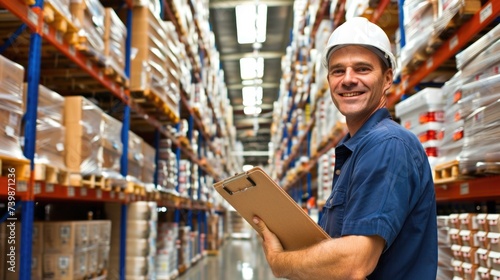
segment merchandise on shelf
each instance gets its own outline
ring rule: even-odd
[[[157,256],[156,269],[157,279],[171,279],[178,274],[178,262],[177,240],[179,240],[179,227],[177,223],[161,222],[158,223],[157,252]]]
[[[46,16],[47,12],[45,9],[48,6],[57,10],[57,12],[64,16],[65,18],[70,19],[72,18],[72,15],[70,11],[70,6],[71,0],[44,0],[44,12],[44,16]],[[50,12],[54,13],[54,10]]]
[[[99,172],[102,165],[99,162],[99,154],[101,143],[101,131],[103,112],[101,109],[84,97],[78,96],[65,97],[64,118],[64,125],[66,128],[65,145],[66,151],[66,165],[70,171],[85,174],[95,174]]]
[[[180,226],[179,229],[179,236],[178,240],[181,242],[179,242],[178,253],[178,263],[179,267],[189,268],[190,267],[192,263],[192,259],[191,259],[193,247],[194,247],[192,235],[191,228],[190,226]]]
[[[143,141],[142,145],[143,164],[141,178],[142,182],[147,183],[145,184],[154,183],[154,175],[156,168],[156,152],[154,148],[147,143]]]
[[[183,159],[179,161],[178,186],[178,191],[180,195],[185,197],[189,197],[190,190],[192,186],[192,179],[191,162],[188,160],[183,160]]]
[[[130,88],[131,92],[141,92],[144,96],[164,113],[178,120],[179,104],[179,82],[171,73],[173,70],[178,68],[178,63],[172,46],[174,46],[166,29],[166,25],[149,7],[133,7],[132,32],[132,48],[138,50],[131,59]]]
[[[38,91],[38,100],[36,142],[35,163],[45,166],[46,165],[60,169],[66,169],[65,159],[64,161],[65,147],[64,145],[66,129],[63,123],[64,101],[64,97],[40,84]],[[26,101],[27,95],[27,84],[25,84],[24,92]],[[45,174],[35,174],[39,178],[45,179]],[[43,168],[37,168],[37,173],[43,171]]]
[[[428,58],[443,41],[441,37],[442,34],[446,35],[446,30],[459,27],[463,22],[464,18],[477,12],[481,7],[481,2],[477,0],[427,1],[429,0],[412,0],[405,2],[403,6],[404,14],[404,27],[406,44],[400,51],[400,65],[404,73],[410,73],[423,62]]]
[[[0,279],[7,280],[15,280],[19,279],[19,261],[21,254],[21,223],[16,221],[17,222],[8,221],[10,222],[0,223],[0,249],[5,253],[0,256],[0,260],[3,264],[0,264]],[[34,222],[32,230],[32,254],[31,279],[36,280],[43,280],[42,267],[42,260],[44,243],[43,236],[43,223],[39,222]]]
[[[322,202],[326,202],[331,193],[335,166],[335,149],[331,149],[331,150],[321,156],[318,162],[318,167],[317,190],[317,199],[318,203]]]
[[[131,176],[140,181],[142,181],[142,173],[144,168],[145,158],[143,152],[143,143],[144,143],[143,139],[133,132],[129,130],[128,147],[128,175]]]
[[[115,178],[119,179],[123,177],[120,173],[120,160],[123,149],[123,145],[121,139],[122,123],[118,120],[103,112],[102,119],[101,129],[100,133],[102,138],[101,144],[99,148],[101,154],[99,159],[98,159],[100,170],[104,175],[105,173],[107,178]]]
[[[125,258],[126,264],[126,277],[132,279],[140,278],[141,279],[156,279],[156,254],[157,222],[158,219],[156,202],[141,201],[129,203],[127,213],[127,228],[126,243],[127,249]],[[120,247],[121,205],[106,205],[106,213],[112,222],[110,252],[109,279],[114,279],[118,277],[119,271]]]
[[[475,60],[475,58],[492,44],[496,42],[500,39],[500,25],[497,25],[493,28],[486,34],[477,40],[469,46],[464,50],[459,53],[455,55],[457,69],[461,70],[467,66],[471,61]]]
[[[172,150],[172,144],[170,139],[162,139],[159,146],[158,175],[158,184],[163,187],[170,190],[174,190],[178,184],[178,167],[177,163],[176,154]]]
[[[429,159],[431,166],[434,166],[438,160],[439,153],[438,151],[442,138],[442,131],[444,127],[444,114],[446,101],[443,92],[441,88],[429,88],[424,89],[395,105],[395,114],[400,120],[402,125],[413,133],[418,137],[424,148]]]
[[[20,65],[0,55],[0,125],[0,155],[22,159],[25,159],[21,147],[20,139],[21,131],[21,123],[24,112],[23,92],[24,68]]]
[[[223,224],[224,220],[219,215],[215,214],[212,214],[208,216],[208,221],[207,244],[207,250],[212,251],[216,251],[221,247],[224,236],[223,233]]]
[[[464,213],[456,214],[454,213],[447,216],[439,216],[438,236],[439,254],[438,279],[450,279],[453,277],[460,277],[464,279],[491,279],[490,275],[498,275],[500,272],[500,266],[498,265],[500,258],[500,229],[498,228],[499,214],[475,213]]]
[[[120,77],[125,77],[124,71],[125,67],[125,60],[127,31],[126,27],[116,13],[112,8],[105,8],[104,29],[103,39],[104,45],[104,50],[103,54],[105,57],[105,65],[111,68],[114,72],[119,74]]]
[[[105,58],[103,55],[105,47],[104,44],[104,28],[105,26],[104,21],[106,14],[105,8],[104,7],[99,0],[71,0],[70,7],[72,18],[79,29],[78,36],[78,48],[81,50],[91,54],[101,62],[105,62]]]
[[[498,141],[500,133],[500,113],[500,103],[498,100],[488,105],[480,108],[476,110],[465,119],[464,128],[464,140],[462,150],[459,156],[459,167],[462,174],[478,174],[490,173],[497,174],[500,169],[500,145]]]
[[[99,275],[101,276],[107,274],[107,266],[109,255],[109,249],[111,222],[107,220],[96,221],[72,221],[50,222],[43,222],[43,237],[44,241],[43,254],[43,272],[44,278],[52,276],[57,279],[83,279],[87,277]]]

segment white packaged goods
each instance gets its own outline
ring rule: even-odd
[[[500,167],[500,142],[497,140],[500,139],[500,100],[476,110],[470,116],[466,118],[464,126],[464,142],[462,150],[459,157],[459,165],[460,169],[463,174],[476,173],[485,173],[498,171]]]
[[[464,67],[480,53],[493,43],[497,41],[500,37],[500,25],[496,25],[493,29],[491,29],[488,33],[477,40],[472,44],[464,50],[456,55],[456,59],[457,69],[461,69]]]
[[[492,67],[500,63],[500,38],[478,55],[466,65],[462,68],[461,72],[461,76],[464,81],[464,83],[469,81],[473,79],[477,79],[477,76],[481,74]]]
[[[419,125],[431,122],[435,122],[440,123],[444,122],[444,111],[445,101],[443,97],[443,91],[439,88],[426,88],[411,96],[395,105],[395,116],[401,119],[401,124],[406,128],[411,130],[413,128]]]

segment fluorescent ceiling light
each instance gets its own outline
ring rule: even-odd
[[[247,115],[257,115],[261,113],[262,111],[263,110],[259,107],[251,106],[246,106],[248,107],[244,107],[244,114]]]
[[[255,101],[257,100],[262,101],[263,97],[263,91],[262,87],[253,87],[249,86],[251,87],[243,87],[242,90],[242,96],[244,104],[245,102],[246,101]]]
[[[261,57],[256,58],[252,57],[247,57],[249,58],[241,58],[240,61],[240,72],[241,78],[242,80],[246,80],[258,78],[262,78],[263,77],[264,65],[264,59]]]
[[[242,83],[243,86],[247,86],[260,85],[264,82],[263,81],[262,79],[252,79],[250,80],[243,80]]]
[[[256,20],[256,6],[252,4],[246,4],[242,5],[237,5],[236,8],[237,32],[238,42],[240,44],[246,44],[258,42],[261,43],[265,42],[266,38],[267,12],[267,5],[263,4],[259,4],[257,10],[258,15]]]

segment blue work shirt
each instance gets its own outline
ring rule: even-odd
[[[385,246],[376,268],[367,279],[376,279],[435,280],[437,271],[437,230],[435,194],[432,175],[427,156],[416,136],[392,120],[389,111],[384,108],[376,111],[352,138],[348,133],[335,149],[336,159],[332,193],[324,206],[320,226],[333,238],[349,235],[380,236],[385,240]]]

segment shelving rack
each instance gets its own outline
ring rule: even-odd
[[[198,141],[198,150],[194,151],[180,143],[179,139],[167,128],[165,121],[161,121],[146,111],[130,97],[130,92],[126,84],[121,83],[103,74],[101,68],[90,58],[65,41],[62,34],[52,26],[44,23],[43,0],[38,0],[34,3],[28,3],[22,0],[0,0],[0,7],[6,9],[31,31],[30,47],[27,71],[28,93],[25,132],[25,156],[30,162],[31,175],[28,181],[17,181],[16,198],[21,200],[21,212],[22,229],[29,229],[33,227],[35,201],[51,201],[108,202],[121,204],[120,261],[120,279],[125,279],[125,267],[127,204],[136,201],[155,201],[161,207],[166,207],[189,212],[187,224],[192,224],[192,210],[197,211],[198,230],[201,236],[207,234],[207,213],[215,208],[209,203],[191,199],[170,199],[173,195],[158,192],[141,194],[108,191],[83,186],[77,187],[34,181],[34,162],[38,91],[40,76],[40,57],[42,41],[47,43],[91,77],[102,89],[121,101],[124,106],[122,140],[124,149],[121,159],[121,174],[126,177],[128,169],[127,147],[131,115],[144,120],[155,129],[155,147],[158,152],[158,143],[161,138],[169,139],[177,151],[178,161],[182,155],[198,166],[199,178],[207,174],[217,180],[229,173],[234,173],[232,166],[225,165],[222,173],[215,171],[206,160],[208,149],[220,157],[221,153],[213,143],[213,137],[227,137],[231,133],[222,130],[220,123],[222,117],[217,115],[214,101],[208,95],[208,102],[211,114],[217,119],[217,135],[210,135],[201,121],[190,106],[185,92],[180,93],[181,104],[180,108],[184,107],[189,114],[190,130],[189,134],[192,138],[192,130],[196,129],[201,132]],[[20,279],[30,279],[30,269],[24,269],[31,267],[31,230],[22,230],[21,243]],[[131,21],[133,4],[131,0],[125,0],[127,12],[127,31],[125,73],[127,79],[130,75],[131,39],[132,32]],[[184,45],[194,67],[192,74],[197,82],[201,81],[200,65],[197,65],[193,52],[189,48],[189,43]],[[206,38],[204,38],[197,19],[195,23],[200,40],[198,44],[202,54],[210,64],[209,52],[204,49]],[[179,27],[168,5],[164,5],[162,13],[166,11],[166,18],[174,22],[179,33]],[[7,196],[7,188],[0,188],[0,197]],[[0,180],[1,185],[7,186],[7,177],[3,176]],[[192,1],[188,1],[191,11],[195,12]],[[215,209],[217,213],[223,214],[225,209]],[[157,170],[153,181],[157,187]],[[201,151],[202,145],[206,147],[204,155]],[[11,39],[15,40],[19,34],[15,33]],[[198,199],[200,196],[200,188],[198,188]],[[181,37],[182,42],[186,42],[185,38]],[[23,26],[18,30],[24,30]]]
[[[388,108],[392,109],[404,94],[411,94],[414,87],[418,86],[428,75],[435,71],[446,61],[457,53],[464,47],[479,33],[498,18],[500,11],[500,1],[490,0],[483,5],[481,9],[459,28],[422,65],[413,72],[405,75],[398,79],[388,97]],[[282,180],[293,172],[292,179],[283,184],[283,188],[291,194],[295,194],[294,188],[308,189],[311,183],[310,174],[314,171],[319,157],[327,152],[336,145],[345,134],[346,130],[339,130],[329,143],[322,147],[318,147],[317,153],[309,154],[301,152],[303,147],[308,146],[312,130],[315,124],[314,117],[309,121],[302,135],[292,147],[290,137],[297,133],[294,121],[290,117],[295,107],[291,106],[287,110],[288,117],[287,121],[291,124],[291,129],[284,129],[283,135],[287,145],[280,146],[276,153],[281,155],[282,159],[287,156],[277,174],[277,180]],[[499,197],[499,192],[485,186],[497,185],[498,176],[484,178],[478,178],[440,185],[436,185],[437,202],[467,199],[479,199]],[[318,9],[314,18],[314,23],[311,28],[310,34],[311,46],[315,45],[314,38],[322,19],[328,19],[332,21],[332,26],[337,26],[344,20],[345,8],[345,1],[341,0],[336,2],[335,12],[331,14],[333,1],[323,0],[318,3]],[[390,5],[388,0],[380,0],[368,20],[377,23]],[[298,164],[299,158],[305,154],[308,159],[299,171],[294,167]],[[405,0],[399,0],[398,5],[399,11],[398,15],[400,23],[405,20],[401,9]],[[406,44],[404,28],[400,24],[401,48]],[[294,93],[289,93],[290,98],[294,99]],[[306,185],[302,182],[306,176]],[[309,104],[314,108],[317,104]],[[298,56],[295,61],[301,61]],[[299,202],[299,197],[294,197]],[[313,116],[314,109],[310,115]]]

